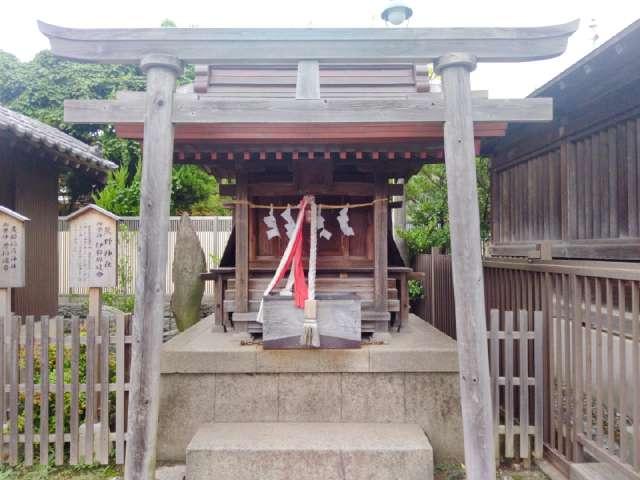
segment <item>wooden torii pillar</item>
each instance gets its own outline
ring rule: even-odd
[[[151,479],[155,477],[155,454],[160,390],[156,372],[159,373],[163,331],[162,321],[165,298],[165,282],[167,261],[171,187],[171,176],[174,146],[174,127],[172,121],[173,99],[177,78],[183,71],[182,61],[173,56],[156,54],[145,56],[139,65],[148,78],[145,99],[144,137],[141,185],[139,247],[135,293],[134,321],[132,327],[133,342],[131,366],[131,390],[126,453],[125,478]]]
[[[460,375],[461,401],[465,447],[465,463],[474,466],[469,478],[484,479],[496,478],[495,457],[493,451],[494,439],[489,366],[486,333],[485,301],[482,264],[479,205],[477,189],[470,79],[470,73],[476,67],[476,58],[468,54],[451,54],[440,57],[435,64],[435,71],[442,76],[443,91],[445,98],[445,121],[444,132],[445,164],[447,183],[453,281],[455,296],[456,326]],[[466,449],[469,442],[482,448]]]
[[[71,59],[100,63],[140,64],[147,75],[147,91],[144,95],[129,94],[112,101],[65,101],[65,121],[80,123],[144,123],[144,153],[142,182],[140,251],[134,324],[134,351],[125,479],[130,480],[150,480],[154,477],[159,378],[163,284],[165,278],[171,169],[173,150],[173,125],[181,123],[287,123],[318,124],[343,123],[444,122],[445,149],[458,338],[466,471],[470,480],[495,479],[495,462],[487,348],[473,129],[473,121],[547,121],[552,119],[551,99],[495,100],[470,98],[470,73],[478,62],[519,62],[550,58],[564,53],[568,37],[577,29],[578,21],[562,25],[534,28],[406,29],[69,29],[40,23],[40,30],[49,37],[54,54]],[[295,99],[229,100],[174,94],[176,76],[181,72],[183,62],[201,64],[230,63],[294,63],[303,62],[435,63],[436,71],[442,75],[444,96],[432,95],[403,99],[310,99],[300,102]],[[385,263],[385,252],[379,251],[379,264]],[[376,223],[387,225],[382,213]],[[379,279],[377,290],[384,285]]]

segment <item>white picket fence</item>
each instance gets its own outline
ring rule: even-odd
[[[191,218],[204,251],[207,262],[207,268],[216,267],[221,257],[232,229],[232,219],[228,216],[192,217]],[[121,286],[123,292],[132,295],[134,290],[137,259],[137,242],[139,226],[139,217],[122,217],[119,223],[118,247],[119,265],[119,270],[124,270],[127,274],[118,277],[127,279],[126,284]],[[86,294],[83,290],[69,287],[69,263],[70,247],[68,226],[62,218],[58,220],[59,284],[59,295]],[[168,258],[167,273],[165,282],[167,295],[171,294],[173,289],[172,280],[172,265],[178,225],[180,217],[170,217],[170,226],[168,242]],[[205,295],[213,295],[213,282],[207,282]]]

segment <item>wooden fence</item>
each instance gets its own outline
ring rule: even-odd
[[[451,257],[441,253],[439,249],[433,248],[431,254],[424,254],[416,256],[414,270],[425,274],[423,286],[424,290],[423,298],[419,302],[416,313],[441,331],[456,339],[455,310],[451,264]]]
[[[544,333],[545,413],[545,445],[549,457],[568,475],[569,462],[581,462],[587,456],[611,465],[627,478],[640,478],[640,325],[639,310],[640,268],[637,264],[589,261],[554,260],[530,262],[525,259],[490,259],[485,261],[485,290],[488,309],[542,311],[544,318]]]
[[[484,260],[484,278],[487,318],[491,318],[491,309],[506,312],[525,311],[530,320],[536,311],[542,312],[543,321],[544,435],[545,454],[568,475],[570,462],[582,461],[587,456],[611,465],[627,478],[640,479],[640,266],[636,263],[572,260],[534,260],[507,258],[490,258]],[[419,313],[437,328],[455,337],[455,318],[450,261],[450,256],[436,254],[418,256],[415,269],[426,273],[424,302]],[[527,362],[528,371],[534,371],[535,357],[530,351]],[[513,360],[514,371],[518,370],[521,357],[515,356]],[[505,399],[502,394],[499,406],[505,409]],[[535,411],[529,411],[530,418],[535,418]]]
[[[33,317],[14,317],[11,322],[8,336],[4,334],[4,319],[0,317],[0,384],[4,385],[4,395],[0,395],[0,407],[4,428],[0,430],[0,461],[7,461],[12,465],[22,462],[28,466],[36,462],[47,464],[51,455],[56,464],[107,463],[111,455],[119,465],[124,462],[130,354],[129,316],[121,315],[113,318],[103,317],[99,326],[94,319]]]
[[[544,395],[543,372],[543,313],[535,310],[533,320],[524,309],[517,312],[517,323],[514,323],[514,312],[510,311],[502,312],[493,308],[490,315],[490,327],[488,333],[495,441],[496,453],[505,458],[517,458],[528,461],[532,455],[542,459],[543,451],[543,403]],[[518,439],[518,449],[514,448],[516,435]],[[529,368],[532,362],[533,369]]]
[[[119,262],[119,291],[128,294],[134,294],[135,278],[137,263],[137,242],[139,227],[139,217],[122,217],[119,222],[118,248]],[[208,269],[216,266],[221,258],[232,228],[232,217],[224,216],[218,217],[190,217],[193,223],[205,254]],[[86,290],[69,288],[69,261],[70,247],[68,226],[62,218],[58,220],[59,281],[59,295],[86,294]],[[168,261],[165,285],[165,292],[168,296],[173,291],[172,276],[172,266],[178,225],[180,217],[170,217],[170,223],[168,249]],[[207,282],[205,291],[205,295],[213,295],[213,282]]]

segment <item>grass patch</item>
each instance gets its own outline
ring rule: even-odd
[[[76,480],[109,480],[122,475],[121,467],[110,465],[91,465],[61,466],[39,465],[31,467],[20,466],[12,467],[3,465],[0,468],[0,480],[42,480],[40,479],[61,480],[73,479]]]

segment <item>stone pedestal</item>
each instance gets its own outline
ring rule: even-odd
[[[393,333],[389,345],[366,345],[357,350],[265,350],[259,345],[243,345],[231,334],[212,332],[210,324],[202,321],[164,345],[161,360],[161,398],[157,453],[159,461],[184,462],[187,445],[203,424],[213,422],[248,422],[415,423],[424,429],[433,448],[436,462],[462,461],[464,455],[462,434],[456,342],[413,315],[400,333]]]

